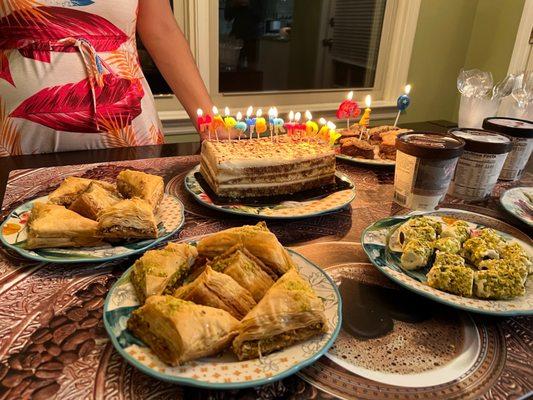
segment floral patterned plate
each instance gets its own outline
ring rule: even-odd
[[[184,181],[186,190],[193,196],[196,201],[203,205],[216,210],[232,214],[242,215],[265,219],[296,219],[312,217],[338,211],[351,203],[355,197],[355,188],[349,177],[337,171],[336,176],[342,180],[350,184],[351,188],[335,192],[325,197],[317,199],[305,201],[285,201],[277,204],[256,206],[258,205],[237,204],[221,205],[215,204],[202,187],[194,175],[200,170],[198,165],[187,174]]]
[[[407,289],[441,303],[468,311],[500,316],[533,315],[533,277],[528,279],[526,285],[526,294],[517,298],[506,300],[490,300],[462,297],[432,288],[427,285],[425,274],[419,271],[404,271],[400,265],[400,253],[396,252],[393,240],[395,230],[403,223],[416,214],[389,217],[378,221],[366,228],[362,235],[361,240],[363,248],[373,265],[377,267],[381,272],[394,281]],[[533,256],[533,247],[528,243],[532,243],[525,234],[505,223],[496,219],[473,212],[453,209],[441,209],[436,211],[423,214],[433,216],[464,220],[478,227],[489,227],[497,230],[506,240],[519,242],[532,258]]]
[[[47,202],[47,196],[30,200],[13,210],[0,226],[0,241],[7,247],[14,250],[26,258],[42,262],[65,263],[96,262],[101,262],[126,257],[146,250],[169,237],[182,227],[184,220],[184,206],[177,198],[171,195],[165,194],[162,202],[159,208],[157,217],[160,221],[158,225],[159,235],[157,239],[153,239],[119,244],[107,244],[96,247],[64,248],[52,248],[29,250],[24,249],[27,235],[27,222],[34,202]]]
[[[375,159],[367,159],[359,157],[354,157],[340,153],[335,156],[339,159],[349,161],[360,164],[372,166],[396,166],[396,160],[382,159],[381,158]]]
[[[503,193],[500,198],[500,203],[505,209],[507,211],[530,226],[533,226],[533,187],[517,187],[508,190]]]
[[[313,363],[332,346],[340,330],[341,324],[341,298],[335,283],[323,270],[292,250],[289,250],[302,276],[309,281],[318,295],[324,302],[326,316],[329,323],[329,333],[289,347],[258,359],[240,361],[232,354],[228,352],[216,357],[205,358],[190,362],[178,367],[171,367],[161,361],[144,343],[133,336],[126,327],[131,314],[139,305],[130,280],[131,268],[127,270],[111,289],[107,296],[104,306],[104,324],[115,348],[126,361],[146,374],[161,380],[179,384],[217,389],[226,389],[252,387],[276,381],[288,376]]]

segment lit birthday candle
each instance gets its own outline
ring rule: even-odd
[[[366,109],[365,107],[364,113],[359,122],[359,124],[363,129],[361,130],[360,137],[361,138],[363,132],[366,131],[370,121],[371,107],[370,109],[371,103],[371,97],[372,96],[368,95],[365,98],[365,103]]]
[[[246,117],[245,121],[248,127],[250,135],[250,139],[254,138],[253,137],[254,128],[255,124],[255,118],[252,118],[253,108],[252,106],[249,106],[246,113]]]
[[[218,142],[218,129],[221,128],[225,128],[225,124],[223,119],[221,115],[220,115],[217,107],[213,106],[212,110],[213,114],[213,119],[211,124],[211,128],[215,133],[216,139]]]
[[[270,107],[268,111],[268,123],[270,134],[271,142],[273,139],[274,121],[275,115],[275,111],[273,107]]]
[[[276,107],[275,108],[274,106],[273,111],[274,119],[273,117],[274,132],[276,136],[276,140],[278,139],[278,135],[281,131],[282,134],[284,131],[284,121],[283,119],[278,117],[278,111]]]
[[[289,136],[292,136],[294,132],[294,112],[291,110],[288,115],[289,121],[285,123],[285,127]]]
[[[329,143],[329,129],[327,125],[327,122],[325,118],[321,117],[319,120],[320,128],[318,135],[321,140],[327,143],[328,141]]]
[[[230,115],[230,111],[229,107],[225,107],[225,113],[224,122],[227,128],[233,128],[236,124],[237,123],[235,119]]]
[[[203,110],[200,108],[198,108],[197,111],[197,124],[198,128],[201,133],[205,132],[205,119],[203,116]]]
[[[329,130],[329,144],[332,148],[337,140],[337,139],[341,137],[341,134],[337,132],[336,131],[336,125],[330,121],[328,121],[327,124],[327,126]]]
[[[356,118],[360,113],[360,109],[357,102],[353,101],[353,91],[350,91],[347,95],[345,100],[341,102],[336,113],[337,119],[346,119],[347,123],[347,129],[349,129],[350,123],[350,118],[352,117]]]
[[[306,120],[305,126],[306,134],[308,138],[315,137],[318,132],[318,124],[313,121],[312,120],[312,115],[310,111],[306,109],[305,115],[307,122]]]
[[[305,131],[305,125],[300,123],[301,118],[301,114],[300,112],[296,112],[294,118],[295,123],[294,124],[294,128],[296,132],[298,135],[299,136],[301,135],[301,131]]]
[[[411,90],[411,85],[409,84],[405,86],[404,90],[404,94],[398,97],[397,102],[398,113],[397,114],[394,125],[396,127],[399,120],[399,119],[401,112],[406,110],[410,104],[410,99],[409,94]]]
[[[235,127],[235,128],[239,133],[239,137],[238,135],[239,140],[241,139],[241,135],[245,132],[247,128],[247,124],[243,121],[242,120],[242,113],[239,111],[236,116],[237,120]]]
[[[264,133],[267,129],[266,119],[262,117],[262,109],[258,109],[256,113],[255,126],[255,127],[258,139],[260,136],[260,134]]]

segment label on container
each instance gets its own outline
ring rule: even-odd
[[[394,201],[403,206],[416,210],[434,210],[447,191],[457,162],[457,157],[452,159],[442,160],[436,160],[420,158],[397,151],[394,186],[395,188]]]
[[[503,180],[516,180],[520,178],[533,150],[533,139],[519,138],[512,138],[513,147],[506,160],[499,178]]]
[[[496,183],[503,165],[508,154],[490,154],[464,151],[458,162],[450,188],[450,193],[458,197],[469,200],[481,200],[490,194],[493,188]]]

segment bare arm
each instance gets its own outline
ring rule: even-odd
[[[139,5],[137,25],[137,29],[142,41],[168,84],[185,109],[196,127],[196,109],[201,108],[206,112],[210,112],[213,104],[194,60],[188,44],[173,15],[168,0],[139,0]]]

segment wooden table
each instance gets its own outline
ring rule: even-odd
[[[131,259],[99,265],[89,264],[65,266],[30,262],[2,248],[0,254],[0,399],[33,398],[85,399],[176,398],[251,398],[331,398],[337,396],[374,399],[379,398],[520,398],[533,390],[531,368],[533,333],[533,317],[493,318],[472,316],[487,346],[471,373],[439,387],[410,389],[377,383],[353,374],[346,374],[324,358],[300,374],[270,385],[241,391],[209,391],[171,385],[151,379],[126,364],[109,343],[101,320],[102,304],[109,287],[131,263]],[[2,218],[15,206],[47,192],[65,176],[73,174],[89,177],[114,176],[120,168],[133,167],[165,176],[166,189],[179,196],[186,206],[186,221],[183,228],[172,240],[180,240],[255,221],[250,219],[223,214],[200,206],[183,189],[182,178],[199,160],[197,143],[131,148],[0,158],[0,197],[3,201]],[[339,161],[337,168],[354,179],[357,195],[351,207],[334,214],[293,222],[288,230],[286,222],[269,222],[269,226],[285,245],[292,246],[325,268],[335,268],[341,265],[362,268],[368,276],[380,275],[368,263],[358,243],[362,230],[371,223],[381,218],[406,211],[392,202],[393,170],[386,168],[369,168]],[[492,198],[482,203],[466,203],[447,197],[444,205],[478,212],[502,219],[529,234],[526,226],[505,213],[497,201],[499,194],[511,184],[499,184]],[[450,124],[440,121],[409,126],[418,129],[445,131]],[[532,179],[529,173],[524,179],[530,184]],[[64,343],[68,340],[73,345],[66,349]]]

